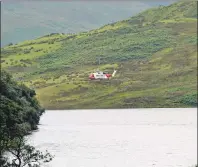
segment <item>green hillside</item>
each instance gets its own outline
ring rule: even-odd
[[[124,108],[131,107],[135,108],[152,107],[193,107],[197,106],[197,23],[197,2],[193,1],[187,2],[178,2],[168,6],[163,6],[147,10],[131,18],[111,24],[102,27],[91,31],[72,35],[58,34],[53,34],[33,40],[6,47],[2,49],[2,64],[3,68],[11,72],[15,78],[36,89],[37,96],[43,106],[48,109],[64,109],[87,108]],[[101,81],[97,82],[88,80],[88,74],[99,67],[101,70],[112,72],[115,67],[118,71],[115,77],[108,81]],[[97,65],[97,58],[101,56],[101,62],[100,66]]]

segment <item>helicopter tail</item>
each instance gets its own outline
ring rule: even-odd
[[[114,77],[117,71],[118,70],[114,70],[113,75],[112,73],[112,77]]]

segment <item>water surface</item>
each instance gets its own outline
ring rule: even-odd
[[[197,109],[126,109],[121,110],[81,110],[59,111],[48,111],[42,116],[38,132],[33,133],[31,140],[36,147],[40,149],[48,149],[55,157],[53,161],[47,166],[52,167],[189,167],[197,163]]]

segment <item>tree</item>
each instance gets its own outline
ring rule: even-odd
[[[8,46],[12,46],[13,44],[14,43],[9,43]]]
[[[4,164],[1,166],[4,167],[24,167],[28,165],[30,167],[35,167],[33,166],[40,167],[43,163],[47,163],[49,162],[53,159],[54,155],[53,157],[47,150],[46,153],[42,153],[41,151],[34,149],[36,148],[28,144],[25,143],[27,143],[24,138],[25,137],[20,136],[10,141],[9,146],[9,147],[7,150],[8,153],[11,153],[12,157],[13,157],[12,160],[8,160],[7,158],[1,157],[0,163]]]
[[[29,88],[22,84],[17,83],[10,74],[5,71],[1,71],[1,75],[0,88],[1,89],[0,96],[0,140],[0,167],[24,167],[28,165],[30,167],[34,164],[31,163],[37,163],[38,167],[43,163],[48,162],[52,160],[53,156],[47,152],[43,153],[37,150],[32,146],[28,144],[25,140],[25,136],[30,133],[34,130],[36,130],[41,116],[45,110],[40,105],[35,96],[36,95],[35,91]],[[11,157],[11,160],[7,159]],[[11,154],[11,156],[8,155]]]

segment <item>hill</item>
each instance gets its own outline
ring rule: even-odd
[[[168,6],[162,6],[150,9],[128,19],[120,21],[86,32],[74,34],[52,34],[33,40],[2,48],[2,66],[13,74],[16,79],[23,81],[26,85],[31,86],[36,89],[37,96],[43,106],[48,109],[64,109],[87,108],[122,108],[169,107],[193,107],[197,106],[197,35],[197,2],[193,1],[181,2],[174,3]],[[88,74],[98,67],[97,62],[97,57],[102,57],[99,68],[111,72],[115,67],[118,71],[115,77],[109,81],[93,82],[88,80]]]
[[[91,30],[112,22],[118,21],[136,14],[150,7],[155,6],[159,4],[168,4],[162,2],[160,3],[156,2],[154,3],[129,1],[121,2],[116,1],[103,3],[99,1],[98,2],[94,1],[93,2],[87,1],[80,2],[80,1],[69,2],[57,1],[40,1],[33,2],[35,1],[22,1],[16,2],[7,0],[2,2],[2,39],[1,43],[3,47],[4,46],[10,43],[16,43],[32,39],[52,33],[74,33]]]

